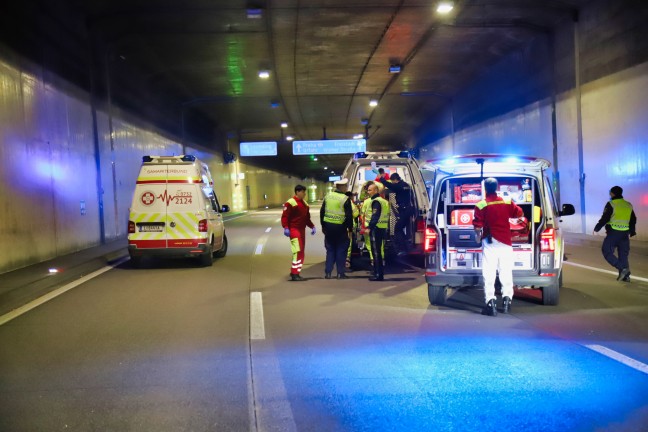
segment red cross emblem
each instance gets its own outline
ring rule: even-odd
[[[148,206],[152,204],[155,200],[155,197],[153,193],[149,191],[143,193],[141,197],[141,201],[144,205]]]
[[[461,214],[460,219],[463,224],[468,224],[470,221],[470,215],[465,213],[463,214]]]

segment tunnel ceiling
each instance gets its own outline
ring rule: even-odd
[[[368,151],[396,150],[415,146],[414,133],[451,98],[499,60],[569,18],[589,0],[458,0],[447,16],[436,12],[437,0],[260,0],[256,1],[222,0],[145,1],[139,0],[72,0],[57,2],[70,16],[83,23],[96,55],[110,59],[114,100],[129,91],[125,83],[141,83],[184,109],[187,130],[194,124],[189,119],[200,118],[207,127],[227,135],[232,147],[243,141],[280,140],[290,134],[297,139],[345,139],[368,131]],[[296,174],[323,176],[323,166],[340,173],[349,155],[320,157],[318,162],[289,154],[290,143],[281,141],[279,158],[255,158],[254,163],[283,169]],[[33,1],[31,8],[46,12],[52,3]],[[269,80],[258,78],[259,70],[269,70]],[[389,65],[401,65],[401,73],[390,73]],[[380,101],[376,108],[368,106],[371,98]],[[57,22],[49,25],[69,27],[72,23]],[[281,130],[280,122],[288,122],[288,128]]]

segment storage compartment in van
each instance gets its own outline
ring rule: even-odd
[[[456,177],[445,180],[437,209],[436,225],[441,231],[444,248],[447,253],[446,265],[448,269],[481,269],[481,243],[476,242],[473,224],[475,204],[486,197],[481,177]],[[514,218],[509,219],[511,230],[514,253],[514,269],[534,269],[534,257],[535,231],[541,222],[542,214],[539,194],[536,182],[533,178],[521,176],[514,177],[496,177],[499,184],[498,195],[512,200],[522,209],[524,215],[522,219]]]

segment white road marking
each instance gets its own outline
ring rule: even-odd
[[[262,254],[263,249],[268,237],[267,235],[263,235],[257,242],[257,243],[255,251],[255,255],[259,255]]]
[[[124,257],[113,264],[102,268],[54,290],[10,312],[0,316],[0,325],[4,324],[60,295],[88,281],[110,270],[128,260],[130,257]]]
[[[250,340],[265,340],[264,316],[263,313],[262,292],[250,292]]]
[[[265,231],[267,233],[271,231],[272,227],[268,227]]]
[[[281,220],[281,218],[278,218],[274,221],[276,222],[280,222]]]
[[[585,265],[576,263],[569,261],[564,261],[564,264],[574,266],[591,270],[612,275],[616,277],[618,276],[618,272],[611,271]],[[646,278],[640,277],[632,275],[630,276],[631,280],[638,280],[644,282],[648,282],[648,278]]]
[[[582,345],[585,347],[601,354],[623,364],[646,374],[648,374],[648,365],[645,364],[625,355],[601,345]]]

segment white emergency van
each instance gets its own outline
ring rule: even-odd
[[[348,189],[358,197],[363,197],[362,189],[366,182],[375,180],[377,176],[376,170],[382,168],[389,174],[398,173],[402,180],[410,185],[412,192],[412,203],[415,209],[407,229],[407,247],[409,254],[418,255],[423,255],[424,251],[423,247],[424,243],[425,221],[429,207],[429,201],[425,183],[418,164],[408,151],[395,151],[391,152],[366,152],[356,153],[347,164],[343,173],[343,178],[349,179],[349,185]],[[391,252],[391,240],[394,234],[395,217],[393,212],[388,226],[386,241],[386,255]],[[395,206],[395,196],[389,194],[386,198],[391,206]]]
[[[144,256],[196,257],[203,266],[212,266],[214,254],[219,258],[226,255],[228,244],[222,214],[230,210],[227,205],[220,206],[217,196],[213,189],[213,181],[207,165],[191,155],[179,156],[144,156],[134,193],[128,223],[128,248],[132,264],[136,267]]]
[[[429,161],[421,166],[432,171],[430,205],[425,236],[426,266],[425,278],[428,285],[428,296],[431,304],[440,305],[445,303],[450,288],[483,287],[482,268],[482,243],[476,241],[473,220],[475,204],[485,198],[483,179],[490,177],[496,178],[499,184],[498,195],[510,199],[523,209],[524,221],[510,220],[512,233],[514,257],[513,276],[514,284],[521,288],[541,289],[543,305],[554,305],[558,303],[562,277],[564,246],[562,231],[560,227],[561,217],[574,214],[575,210],[572,204],[565,204],[558,210],[547,171],[550,165],[547,160],[534,157],[487,154],[476,154]]]

